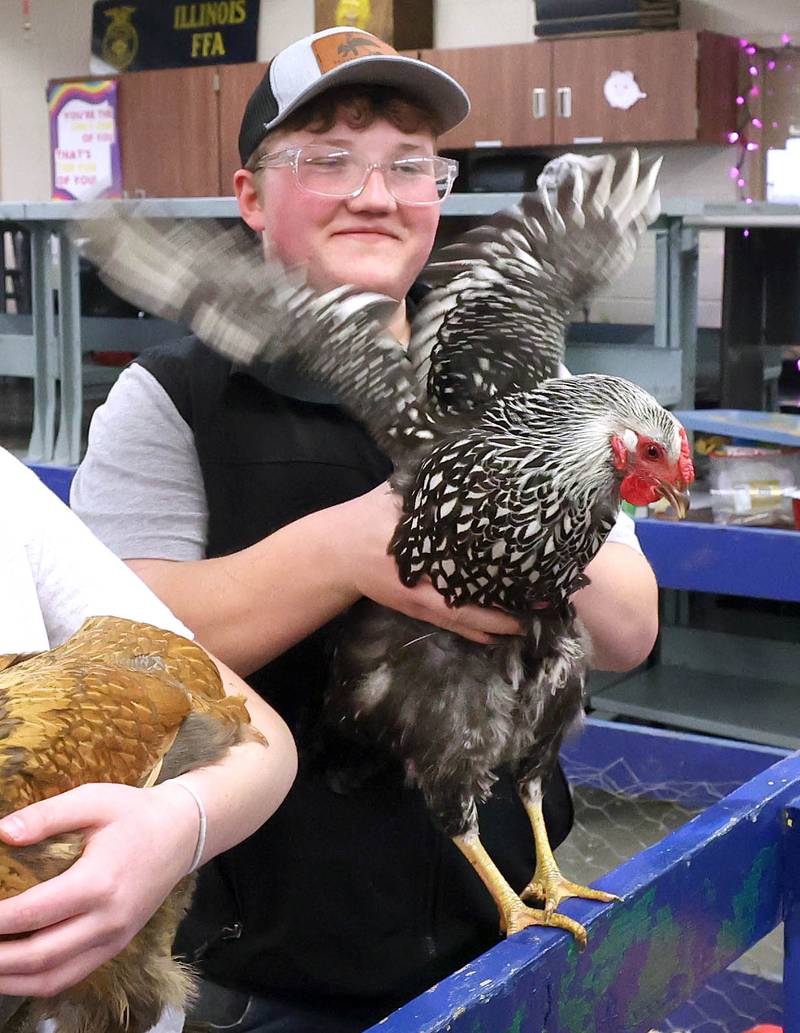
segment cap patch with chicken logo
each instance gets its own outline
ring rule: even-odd
[[[346,30],[317,38],[311,45],[322,75],[348,61],[369,56],[382,55],[398,56],[396,50],[372,34],[356,30]]]

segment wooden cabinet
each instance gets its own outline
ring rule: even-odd
[[[681,30],[518,44],[480,48],[421,50],[421,58],[452,74],[464,85],[472,100],[472,112],[463,124],[441,138],[443,148],[475,147],[490,141],[498,146],[536,146],[611,143],[684,141],[726,143],[726,133],[736,125],[735,101],[739,46],[736,39],[711,33]]]
[[[225,196],[233,194],[232,176],[239,167],[238,138],[241,120],[247,100],[267,68],[260,62],[212,67],[150,71],[125,74],[120,77],[118,123],[121,150],[123,189],[131,197]]]
[[[177,196],[216,196],[219,192],[219,121],[214,67],[160,70],[123,74],[119,81],[118,126],[120,142],[123,188],[128,196],[172,197]]]
[[[545,146],[553,142],[552,83],[552,60],[553,44],[545,42],[484,47],[422,50],[419,57],[451,75],[464,86],[470,96],[471,110],[465,121],[441,137],[440,145],[445,149],[468,148],[479,146]]]
[[[735,39],[705,32],[675,31],[563,41],[553,43],[554,143],[559,145],[586,142],[694,141],[723,144],[735,121],[735,96],[739,44]]]
[[[736,39],[705,32],[673,31],[469,48],[421,50],[418,56],[452,75],[465,86],[472,100],[472,112],[462,124],[441,137],[442,148],[571,146],[582,143],[602,144],[683,141],[726,143],[726,133],[737,126],[735,102],[739,47]],[[129,196],[211,196],[232,194],[232,174],[239,166],[237,142],[240,122],[247,99],[266,70],[265,64],[250,64],[128,73],[120,77],[118,118],[122,158],[123,187]],[[625,108],[625,96],[634,101]]]

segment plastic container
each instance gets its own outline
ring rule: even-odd
[[[800,528],[800,449],[772,449],[755,447],[726,445],[709,455],[709,480],[714,523]]]

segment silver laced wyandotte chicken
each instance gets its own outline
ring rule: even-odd
[[[89,782],[114,782],[144,788],[216,760],[239,741],[263,738],[250,724],[243,698],[226,696],[217,667],[198,645],[170,631],[115,617],[93,617],[59,647],[40,654],[0,656],[0,816]],[[192,987],[191,972],[171,955],[177,927],[189,905],[195,876],[182,879],[144,927],[120,953],[75,986],[49,999],[1,999],[0,1026],[7,1033],[34,1033],[42,1019],[55,1018],[57,1033],[144,1033],[155,1024],[165,1006],[184,1007]],[[77,833],[56,836],[34,845],[18,847],[0,844],[0,897],[11,897],[66,870],[82,854],[82,836]]]
[[[564,897],[612,898],[562,878],[550,848],[541,809],[541,783],[555,762],[563,736],[582,711],[582,688],[592,652],[570,598],[587,580],[584,569],[603,543],[624,499],[639,506],[666,496],[683,516],[693,471],[685,431],[647,392],[620,378],[596,374],[556,380],[571,312],[595,289],[616,277],[633,260],[638,240],[659,209],[655,186],[659,163],[640,164],[636,150],[620,158],[564,156],[546,167],[537,190],[439,253],[421,275],[431,287],[413,320],[408,352],[383,329],[397,302],[344,286],[317,296],[298,271],[286,271],[260,247],[200,224],[147,220],[119,213],[82,223],[75,235],[110,287],[145,309],[186,324],[207,344],[240,363],[271,362],[288,352],[301,371],[335,391],[341,403],[365,425],[394,462],[393,488],[402,496],[403,514],[389,547],[405,585],[427,577],[452,607],[473,603],[502,608],[518,616],[526,633],[487,647],[364,600],[353,610],[338,649],[324,719],[338,736],[371,743],[402,761],[409,781],[420,788],[436,823],[469,859],[496,902],[504,932],[540,924],[560,925],[585,943],[584,927],[555,911]],[[537,853],[537,867],[524,893],[515,894],[481,844],[475,803],[489,795],[500,765],[510,766],[531,822]]]

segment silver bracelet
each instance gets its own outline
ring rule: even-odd
[[[202,799],[194,788],[189,784],[178,778],[169,779],[169,784],[177,785],[183,788],[194,800],[197,806],[199,817],[198,837],[195,849],[187,875],[194,873],[200,865],[206,843],[207,831],[207,814]]]

